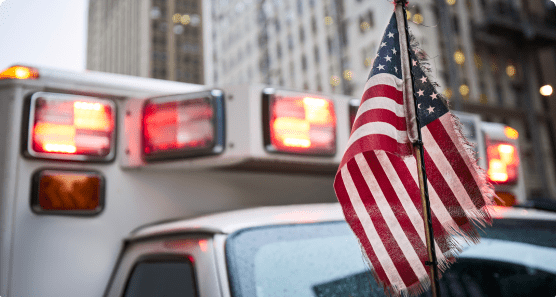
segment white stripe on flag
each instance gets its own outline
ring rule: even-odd
[[[432,211],[439,221],[442,226],[447,227],[457,227],[457,225],[441,200],[435,190],[432,186],[429,180],[427,180],[428,189],[429,195],[430,206]],[[410,172],[415,182],[419,184],[417,173],[417,167],[415,158],[405,158],[404,161]]]
[[[392,99],[387,97],[374,97],[368,99],[361,104],[358,110],[355,120],[363,113],[375,109],[384,109],[389,110],[396,114],[396,116],[400,117],[404,117],[405,115],[404,109],[403,105],[399,104]]]
[[[411,243],[392,210],[390,205],[380,187],[364,156],[360,153],[354,157],[365,180],[370,191],[371,191],[382,216],[401,250],[417,277],[420,279],[427,276],[427,272],[422,265],[420,259]]]
[[[347,149],[355,142],[359,139],[366,136],[375,134],[380,134],[388,136],[394,139],[399,143],[408,143],[408,139],[407,132],[398,130],[392,125],[388,123],[384,122],[373,122],[362,125],[353,132],[348,141],[346,148]]]
[[[427,246],[425,234],[425,227],[423,219],[416,207],[405,187],[401,181],[399,176],[389,159],[386,152],[382,151],[376,151],[376,154],[379,161],[394,189],[406,213],[424,245]],[[443,262],[445,258],[435,239],[435,251],[441,251],[437,253],[437,259]]]
[[[432,136],[430,131],[426,126],[422,129],[423,142],[430,156],[436,156],[431,159],[442,174],[446,182],[454,195],[459,202],[464,211],[472,210],[474,213],[477,209],[467,192],[461,181],[447,158]]]
[[[341,168],[341,174],[344,184],[352,205],[364,229],[366,236],[370,243],[377,258],[385,272],[390,282],[394,287],[401,288],[406,288],[405,284],[393,263],[375,228],[369,215],[360,197],[356,187],[353,181],[346,165]]]
[[[381,73],[373,76],[365,83],[365,88],[364,86],[365,91],[369,88],[376,85],[387,85],[395,88],[399,91],[402,91],[403,87],[403,80],[398,78],[395,76],[391,74],[387,73]]]

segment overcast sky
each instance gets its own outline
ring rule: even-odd
[[[80,71],[84,70],[86,65],[86,39],[88,0],[0,0],[0,71],[15,64],[33,65]]]

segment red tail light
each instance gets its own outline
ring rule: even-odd
[[[110,160],[114,154],[114,130],[115,106],[113,101],[90,97],[38,92],[34,94],[31,99],[29,134],[27,150],[28,154],[34,157],[77,160]]]
[[[265,92],[265,109],[264,113],[265,121],[265,139],[267,150],[272,151],[295,153],[329,155],[334,155],[336,148],[336,119],[333,101],[329,99],[318,96],[313,96],[301,93],[292,92],[276,91],[268,88]]]
[[[223,95],[221,91],[215,90],[208,92],[152,99],[146,102],[143,112],[143,154],[146,160],[166,159],[218,153],[223,152],[224,132]]]
[[[517,182],[518,174],[519,156],[515,145],[504,142],[498,142],[487,139],[487,153],[488,169],[487,173],[490,181],[499,184],[514,184]]]

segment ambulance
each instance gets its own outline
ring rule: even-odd
[[[17,65],[0,72],[0,296],[121,296],[129,271],[118,269],[131,242],[141,242],[142,238],[157,238],[157,232],[143,230],[146,226],[178,218],[187,218],[254,207],[315,203],[334,203],[333,179],[349,136],[354,110],[353,99],[346,96],[297,91],[261,85],[242,85],[219,88],[183,83],[95,72],[77,73],[53,69]],[[503,125],[485,123],[470,114],[470,138],[477,142],[477,154],[488,166],[489,178],[497,183],[497,191],[508,193],[510,203],[525,201],[516,134]],[[280,212],[267,212],[268,220],[291,222],[292,214],[300,223],[317,220],[306,206],[301,212],[292,207]],[[215,217],[214,227],[196,225],[199,221],[189,221],[194,234],[223,234],[224,228]],[[196,290],[207,287],[217,268],[194,266],[198,269],[207,269],[207,275],[192,274]],[[240,212],[226,218],[227,225],[247,219],[239,216],[262,216],[259,212]],[[194,243],[197,250],[203,253],[213,241],[202,236]],[[170,249],[183,247],[192,243],[180,240],[162,244]],[[223,288],[206,291],[201,296],[219,296]],[[174,259],[175,255],[164,249],[158,256]],[[170,226],[164,232],[173,234]],[[226,265],[211,262],[207,265]]]

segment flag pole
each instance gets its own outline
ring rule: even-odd
[[[428,191],[426,169],[425,171],[424,154],[420,122],[418,116],[416,116],[417,132],[417,142],[413,143],[414,153],[417,162],[418,174],[424,221],[425,233],[427,242],[427,246],[429,261],[424,262],[430,268],[432,296],[435,297],[440,297],[440,293],[438,277],[438,266],[435,248],[432,221]],[[406,9],[407,0],[397,0],[396,2],[402,5],[403,15],[405,27],[405,33],[408,53],[408,57],[411,57],[410,48],[410,43]],[[415,111],[419,110],[418,109],[414,94],[412,93]],[[414,82],[414,76],[411,70],[411,86]]]

